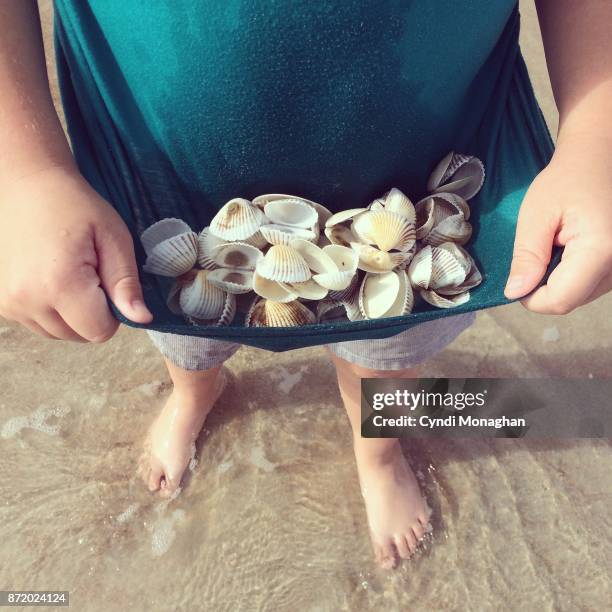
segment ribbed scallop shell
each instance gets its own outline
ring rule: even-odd
[[[318,302],[316,308],[316,320],[318,323],[345,318],[346,312],[343,302],[329,299],[325,299]]]
[[[420,289],[419,292],[420,296],[427,302],[432,305],[441,308],[451,308],[466,303],[470,298],[469,290],[456,295],[450,296],[443,296],[437,293],[433,290]]]
[[[247,315],[245,322],[247,327],[292,327],[316,323],[316,317],[313,312],[300,302],[296,300],[285,303],[276,302],[269,300],[263,299],[255,302]]]
[[[466,269],[451,251],[441,248],[427,245],[419,251],[409,266],[409,276],[413,285],[426,289],[441,290],[446,287],[457,287],[466,279]]]
[[[416,215],[415,208],[411,200],[400,190],[396,188],[392,188],[385,196],[383,202],[384,210],[396,213],[404,217],[409,223],[414,224],[416,223]]]
[[[326,227],[324,230],[324,234],[331,243],[343,246],[350,246],[351,241],[355,241],[356,237],[348,226],[341,224],[337,224],[330,227]]]
[[[314,301],[323,299],[328,295],[328,290],[316,282],[312,279],[297,283],[280,283],[289,290],[297,295],[300,299]]]
[[[416,240],[416,234],[414,222],[409,220],[404,216],[394,212],[390,212],[385,209],[381,211],[369,211],[358,216],[353,222],[352,231],[364,241],[372,245],[376,245],[381,250],[387,252],[393,250],[404,251],[410,249]]]
[[[323,254],[328,257],[333,262],[335,269],[325,272],[313,275],[313,279],[319,284],[327,289],[338,292],[347,288],[356,274],[359,258],[357,254],[353,249],[338,245],[329,245],[322,249]]]
[[[196,326],[201,325],[226,326],[230,324],[233,320],[237,311],[236,294],[226,293],[225,296],[225,302],[220,315],[213,319],[202,319],[191,316],[185,316],[189,323]]]
[[[348,221],[353,220],[359,215],[363,213],[368,211],[368,208],[356,208],[354,209],[348,209],[334,214],[328,218],[325,224],[325,227],[328,228],[338,224],[344,223]]]
[[[218,268],[209,272],[207,276],[207,280],[214,285],[229,293],[236,294],[240,294],[247,293],[253,289],[253,272],[249,270],[243,270],[231,268]]]
[[[303,197],[285,194],[264,194],[259,196],[258,196],[252,200],[253,204],[263,209],[267,203],[279,200],[299,200],[307,204],[308,204],[316,210],[318,214],[318,223],[320,226],[324,226],[327,220],[333,214],[326,207],[318,203]]]
[[[150,250],[143,268],[144,271],[153,274],[169,277],[177,277],[187,272],[194,267],[197,261],[198,251],[197,234],[191,231],[172,236],[151,247],[151,242],[148,243]]]
[[[400,292],[400,277],[393,271],[380,274],[366,274],[362,283],[359,294],[359,307],[363,316],[368,319],[374,319],[383,317],[395,303]]]
[[[255,272],[253,279],[253,289],[256,294],[267,299],[280,302],[287,302],[295,300],[299,297],[296,291],[292,290],[290,285],[267,279]]]
[[[441,160],[430,175],[427,185],[428,192],[435,192],[442,191],[456,194],[468,200],[475,196],[480,190],[484,182],[485,174],[484,166],[480,160],[473,156],[458,154],[451,152]]]
[[[259,260],[256,269],[259,275],[270,280],[281,282],[299,282],[308,280],[311,276],[310,268],[305,260],[300,253],[291,247],[283,245],[272,245],[263,258]],[[307,244],[313,244],[306,241],[303,241]]]
[[[217,237],[210,233],[210,227],[205,227],[200,233],[198,237],[198,257],[197,261],[200,267],[204,269],[214,269],[218,266],[213,259],[212,256],[216,248],[224,244],[227,244],[227,241]]]
[[[352,242],[351,246],[357,253],[359,257],[358,268],[370,273],[384,273],[402,265],[405,260],[405,254],[400,252],[394,253],[385,252],[367,244]]]
[[[309,269],[319,274],[330,272],[334,272],[338,270],[337,266],[331,257],[325,252],[325,248],[321,249],[316,245],[308,241],[300,239],[295,239],[290,242],[290,247],[300,254],[300,255],[306,263]]]
[[[225,292],[208,281],[207,278],[208,271],[203,270],[198,272],[192,282],[183,287],[180,293],[179,302],[181,310],[185,315],[204,320],[215,319],[219,317],[223,311],[226,299]]]
[[[213,250],[211,258],[218,266],[226,268],[233,268],[245,270],[254,270],[259,260],[263,257],[263,253],[257,248],[247,243],[235,242],[220,245]]]
[[[228,202],[219,210],[210,223],[210,232],[214,235],[225,240],[232,241],[243,241],[255,235],[261,226],[266,222],[266,218],[263,212],[249,201],[242,198],[234,198]]]
[[[291,241],[296,238],[299,238],[313,242],[317,240],[319,234],[310,229],[308,229],[277,224],[268,224],[262,226],[260,230],[263,236],[269,244],[276,245],[289,245]]]
[[[434,196],[423,199],[416,204],[417,216],[417,238],[428,244],[435,246],[447,241],[451,241],[464,245],[472,235],[472,225],[466,221],[470,216],[469,204],[462,198],[450,193],[441,193]]]
[[[359,274],[355,273],[351,279],[350,283],[346,288],[339,290],[330,290],[328,296],[329,299],[342,302],[349,300],[358,295],[359,291],[360,283]]]
[[[395,300],[383,316],[387,317],[401,316],[411,313],[414,303],[414,294],[406,271],[401,270],[395,272],[397,275],[400,283],[397,295]]]
[[[279,199],[268,202],[264,207],[264,212],[267,218],[271,220],[273,224],[285,225],[303,228],[311,228],[317,224],[319,217],[317,212],[314,207],[300,199]]]
[[[191,227],[187,223],[180,219],[174,218],[165,218],[153,224],[143,231],[140,237],[145,252],[148,256],[155,247],[166,240],[185,233],[192,233]]]

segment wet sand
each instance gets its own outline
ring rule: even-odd
[[[321,348],[279,354],[243,349],[227,363],[233,378],[210,416],[198,446],[198,463],[178,499],[168,503],[148,493],[134,474],[144,432],[169,395],[170,383],[159,357],[143,333],[125,328],[103,347],[48,342],[0,321],[0,586],[5,589],[69,589],[74,610],[338,611],[475,610],[605,610],[610,604],[612,461],[609,441],[430,440],[405,443],[405,452],[421,478],[433,512],[434,538],[425,551],[393,573],[378,570],[373,561],[353,459],[349,428],[328,362]],[[519,376],[610,377],[612,346],[611,295],[564,317],[538,316],[516,305],[480,312],[477,324],[426,366],[427,376]],[[532,7],[524,5],[522,44],[550,126],[556,121]],[[49,4],[43,3],[44,24],[49,27]]]

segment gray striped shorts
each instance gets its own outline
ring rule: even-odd
[[[363,367],[375,370],[398,370],[413,367],[437,354],[475,321],[475,311],[464,314],[444,317],[417,325],[389,338],[382,339],[350,341],[328,344],[327,347],[340,358]],[[191,336],[177,335],[153,331],[147,331],[154,345],[171,363],[185,370],[206,370],[220,365],[234,354],[242,346],[237,343]]]

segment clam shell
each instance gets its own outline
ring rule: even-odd
[[[319,217],[317,211],[309,204],[300,199],[279,199],[268,202],[264,207],[264,212],[267,218],[275,224],[292,226],[302,228],[311,228],[317,224]]]
[[[174,218],[165,218],[153,224],[143,231],[140,237],[143,247],[147,256],[150,254],[153,248],[168,239],[183,234],[192,232],[191,228],[187,223],[180,219]]]
[[[405,216],[386,210],[380,211],[369,211],[358,216],[353,222],[352,231],[364,241],[377,247],[383,251],[397,250],[402,251],[410,249],[416,240],[416,234],[414,222],[408,220]]]
[[[267,299],[279,302],[287,302],[292,301],[298,298],[298,294],[290,286],[286,284],[264,278],[255,272],[253,279],[253,289],[256,294]]]
[[[215,269],[217,265],[212,257],[214,250],[221,245],[228,243],[224,240],[219,238],[210,233],[210,227],[205,227],[200,233],[198,237],[198,257],[197,261],[200,266],[205,269]]]
[[[318,221],[319,225],[324,226],[326,221],[333,214],[326,207],[318,203],[299,196],[284,194],[263,194],[253,199],[252,203],[257,206],[263,209],[267,203],[278,200],[284,200],[288,199],[293,200],[299,200],[315,208],[318,214]]]
[[[343,246],[350,246],[350,243],[355,240],[356,237],[348,226],[341,224],[337,224],[324,229],[324,234],[331,243]]]
[[[462,198],[450,193],[440,193],[435,196],[423,199],[416,204],[417,216],[417,238],[422,240],[427,244],[437,245],[446,241],[453,241],[463,245],[471,238],[472,226],[467,221],[470,215],[469,204]]]
[[[226,268],[233,268],[247,270],[254,270],[259,260],[263,257],[263,253],[257,248],[247,243],[236,242],[223,244],[215,248],[212,254],[211,258],[218,266]]]
[[[463,218],[463,216],[458,214],[445,219],[431,230],[423,239],[423,243],[436,246],[448,241],[456,242],[458,244],[462,245],[467,243],[471,237],[472,233],[472,225]]]
[[[360,309],[359,302],[359,291],[358,291],[348,299],[344,300],[343,303],[347,317],[351,321],[360,321],[365,319],[365,318]]]
[[[423,300],[434,306],[441,308],[451,308],[466,303],[470,298],[469,290],[453,296],[449,296],[445,297],[432,290],[419,289],[419,293]]]
[[[349,286],[354,275],[354,273],[336,270],[335,271],[313,275],[313,280],[321,286],[329,290],[338,291],[345,289]]]
[[[446,287],[457,287],[466,279],[466,269],[453,253],[449,250],[427,245],[418,252],[410,264],[408,272],[412,284],[423,289],[441,290]]]
[[[260,230],[263,236],[267,242],[273,245],[281,244],[284,245],[289,245],[290,241],[296,238],[299,238],[310,241],[315,241],[318,237],[318,232],[308,229],[276,224],[268,224],[262,226]]]
[[[181,310],[185,315],[203,320],[216,319],[222,314],[226,300],[225,292],[208,281],[207,276],[209,272],[203,270],[198,272],[190,283],[184,286],[180,293],[179,302]]]
[[[406,218],[409,223],[416,224],[416,213],[415,208],[411,200],[400,190],[396,188],[392,188],[385,196],[384,201],[384,210],[396,213]]]
[[[350,209],[338,212],[329,217],[325,223],[325,227],[331,227],[335,225],[349,221],[353,219],[362,213],[368,211],[368,208],[356,208],[354,209]]]
[[[270,280],[281,282],[300,282],[308,280],[311,276],[309,265],[302,255],[294,248],[284,245],[272,245],[264,257],[258,261],[256,269],[259,275]],[[319,248],[307,241],[300,241],[311,246],[316,249]]]
[[[322,322],[346,317],[346,313],[343,302],[329,299],[319,301],[316,306],[316,322]]]
[[[313,275],[313,279],[319,284],[327,289],[337,292],[348,288],[353,278],[356,274],[359,258],[357,254],[353,249],[338,245],[329,245],[322,249],[323,253],[330,258],[334,265],[335,269],[327,272],[320,273]]]
[[[427,289],[430,285],[433,268],[433,255],[431,246],[426,246],[417,252],[410,263],[407,270],[410,281],[413,286]]]
[[[480,190],[484,182],[485,174],[484,166],[480,160],[473,156],[458,154],[451,152],[440,161],[430,176],[427,185],[428,191],[433,192],[444,191],[456,194],[468,200],[475,196]]]
[[[186,318],[191,325],[203,325],[226,326],[232,322],[236,314],[237,308],[236,295],[227,292],[225,303],[222,311],[218,318],[208,320],[186,315]]]
[[[353,276],[348,286],[341,290],[330,290],[328,296],[331,300],[343,302],[351,299],[358,295],[360,285],[359,276],[356,272]]]
[[[400,283],[396,299],[384,316],[388,317],[408,315],[411,312],[414,304],[414,296],[411,283],[405,270],[395,272],[397,275]]]
[[[296,300],[284,303],[276,302],[270,300],[262,299],[255,302],[249,311],[246,318],[245,323],[247,327],[292,327],[316,323],[316,318],[313,312],[300,302]]]
[[[368,319],[374,319],[383,317],[396,302],[400,289],[400,278],[395,272],[391,271],[380,274],[366,274],[360,288],[359,297],[359,307],[363,316]]]
[[[191,231],[183,233],[165,239],[151,248],[143,268],[144,271],[152,274],[169,277],[177,277],[187,272],[194,267],[197,261],[198,249],[197,234]]]
[[[214,235],[225,240],[232,241],[244,241],[253,236],[266,221],[265,215],[258,206],[253,206],[251,202],[242,198],[234,198],[228,202],[219,210],[210,223],[210,232]]]
[[[300,298],[306,300],[322,300],[327,296],[328,290],[311,279],[306,281],[297,283],[286,283],[288,284],[281,283],[282,286],[287,288],[287,290],[295,294]]]
[[[300,239],[295,239],[290,242],[290,247],[300,254],[300,255],[306,263],[309,269],[319,274],[330,272],[336,272],[338,269],[334,261],[325,251],[314,244],[308,241]]]
[[[244,270],[229,268],[218,268],[209,272],[207,276],[207,280],[214,285],[227,292],[233,294],[240,294],[250,292],[253,288],[253,272],[249,270]]]
[[[385,273],[403,264],[406,256],[402,253],[391,253],[380,250],[370,245],[360,243],[352,242],[350,247],[357,252],[359,259],[358,268],[369,273]]]

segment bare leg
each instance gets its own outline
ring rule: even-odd
[[[371,370],[348,362],[329,352],[336,367],[339,389],[352,427],[354,449],[362,494],[364,498],[372,542],[377,561],[385,569],[394,568],[398,562],[397,556],[406,559],[412,555],[429,527],[429,509],[421,494],[418,483],[403,454],[398,440],[390,438],[361,438],[360,378],[414,378],[419,376],[419,368],[389,371]]]
[[[183,370],[166,359],[165,361],[174,386],[172,393],[163,409],[149,430],[139,468],[139,473],[150,491],[160,491],[161,497],[169,497],[176,492],[184,472],[193,456],[194,445],[206,418],[223,388],[223,377],[220,366],[209,370],[199,371]]]

